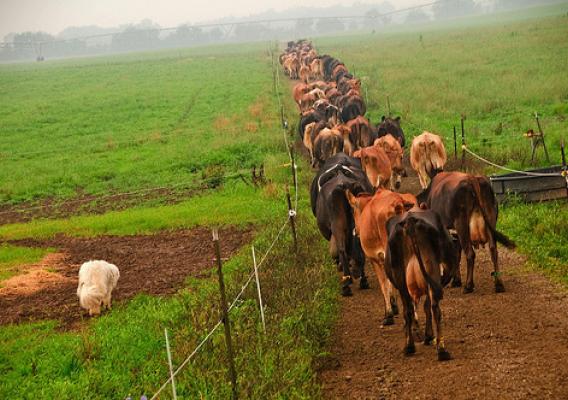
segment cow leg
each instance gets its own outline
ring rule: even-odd
[[[461,260],[461,256],[462,250],[460,249],[458,253],[457,260],[457,266],[452,282],[451,286],[454,287],[461,287],[462,285],[461,272],[461,266],[460,268]]]
[[[431,345],[434,338],[432,323],[432,312],[430,296],[428,295],[426,298],[424,305],[424,310],[426,317],[425,328],[424,345]]]
[[[412,329],[414,318],[414,309],[413,302],[408,292],[406,286],[405,282],[400,291],[401,298],[403,305],[403,310],[404,314],[405,324],[406,343],[403,351],[405,355],[409,356],[415,353],[415,347]]]
[[[427,296],[431,298],[431,303],[432,313],[434,317],[435,321],[436,329],[436,345],[438,357],[438,361],[446,361],[451,359],[450,353],[446,350],[443,336],[442,331],[442,317],[441,310],[439,304],[440,299],[435,297],[432,289],[430,287],[429,292],[429,296]]]
[[[354,261],[359,269],[361,274],[359,285],[360,289],[368,289],[370,288],[367,277],[365,273],[365,258],[364,253],[361,247],[360,241],[358,237],[354,236],[353,239],[353,246],[352,253]]]
[[[491,234],[491,239],[489,242],[489,248],[493,265],[494,267],[494,271],[491,275],[494,277],[495,291],[496,293],[500,293],[505,292],[505,288],[503,283],[501,279],[501,274],[498,262],[498,255],[497,248],[495,240]]]
[[[379,264],[376,260],[372,262],[377,277],[379,281],[384,300],[385,308],[385,316],[383,321],[383,325],[385,326],[394,324],[394,315],[391,301],[392,295],[392,286],[386,275],[384,270],[384,266]]]
[[[346,250],[339,250],[339,261],[342,268],[343,274],[341,281],[342,285],[342,296],[352,296],[352,291],[350,287],[352,282],[351,273],[349,266],[349,259],[345,251]]]
[[[470,238],[469,223],[469,219],[465,220],[465,218],[458,218],[455,225],[458,235],[460,241],[460,245],[464,252],[466,257],[467,265],[467,273],[466,284],[464,288],[463,293],[469,293],[473,292],[474,288],[474,281],[473,274],[475,259],[475,254]]]

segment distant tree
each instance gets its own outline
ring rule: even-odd
[[[123,51],[149,49],[157,47],[160,44],[159,31],[160,26],[153,23],[150,19],[146,19],[137,24],[128,26],[121,32],[112,35],[112,46],[113,50]]]
[[[373,8],[365,13],[365,18],[363,24],[366,28],[371,29],[375,29],[385,25],[388,25],[391,21],[391,17],[387,15],[384,15],[375,8]],[[390,4],[391,3],[385,3]]]
[[[500,10],[518,8],[530,6],[534,6],[542,4],[544,0],[494,0],[494,7],[496,10]]]
[[[270,31],[265,25],[257,23],[249,23],[247,24],[240,24],[235,27],[234,34],[235,38],[240,41],[254,41],[262,39],[267,37],[270,33]]]
[[[224,34],[222,30],[218,27],[214,27],[209,33],[209,39],[214,42],[218,42],[222,40],[224,38]]]
[[[303,36],[308,36],[312,34],[313,32],[314,19],[310,18],[302,18],[295,21],[295,30],[296,34],[298,37]]]
[[[440,2],[436,3],[432,6],[432,10],[434,14],[434,19],[440,20],[474,14],[478,11],[477,3],[473,0],[447,0]]]
[[[191,45],[206,42],[207,36],[200,27],[196,27],[185,24],[178,27],[175,32],[168,36],[166,40],[169,43],[175,45]]]
[[[340,32],[345,30],[345,26],[339,19],[335,18],[326,18],[322,19],[318,19],[316,25],[316,29],[318,33],[324,34],[336,32]]]
[[[424,23],[430,21],[430,18],[428,14],[426,14],[422,8],[416,8],[418,9],[410,10],[405,19],[405,23]]]

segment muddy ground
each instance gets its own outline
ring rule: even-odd
[[[447,288],[441,303],[446,344],[454,359],[443,363],[437,361],[435,348],[418,343],[416,355],[407,357],[402,354],[404,339],[402,316],[397,317],[394,326],[381,327],[384,303],[374,273],[370,271],[372,289],[363,291],[356,289],[352,298],[341,298],[341,311],[330,348],[331,355],[325,362],[318,376],[325,389],[325,398],[336,399],[568,399],[568,297],[564,291],[540,275],[521,271],[525,259],[515,253],[500,247],[500,255],[505,274],[504,279],[507,292],[495,294],[490,273],[490,260],[487,251],[480,251],[475,274],[476,290],[471,294],[463,294],[460,288]],[[420,306],[419,317],[423,328],[424,314]]]
[[[105,236],[93,238],[74,238],[63,236],[47,241],[25,240],[10,242],[18,245],[56,248],[59,252],[47,256],[40,263],[24,267],[28,273],[3,281],[0,290],[0,325],[4,324],[47,319],[59,319],[63,329],[72,327],[85,317],[85,312],[80,308],[76,294],[78,270],[83,262],[94,259],[102,259],[115,264],[119,267],[121,276],[117,287],[113,293],[113,302],[120,302],[142,293],[153,295],[166,295],[174,293],[182,287],[187,277],[207,277],[214,264],[215,257],[210,228],[197,228],[192,230],[169,232],[145,236]],[[220,229],[222,258],[228,258],[253,237],[252,229],[239,230],[235,228]]]

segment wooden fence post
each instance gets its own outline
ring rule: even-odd
[[[544,134],[540,124],[539,117],[537,112],[535,112],[535,117],[539,131],[541,137],[537,138],[536,142],[533,146],[531,161],[533,161],[534,155],[539,142],[542,143],[547,161],[549,163],[551,162],[550,161],[544,138]]]
[[[566,161],[565,150],[565,144],[564,139],[562,139],[561,144],[561,148],[562,168],[562,173],[566,181],[566,185],[567,199],[568,197],[568,169]]]
[[[297,239],[295,222],[296,216],[296,211],[292,207],[289,189],[287,184],[286,187],[286,191],[287,203],[288,207],[290,224],[293,236],[295,253],[297,254]]]
[[[294,189],[295,190],[297,190],[297,179],[296,172],[297,172],[296,168],[295,157],[294,148],[292,144],[290,144],[289,147],[290,156],[291,160],[291,170],[293,179]]]
[[[465,165],[465,157],[466,153],[465,148],[466,144],[465,140],[465,136],[464,121],[465,117],[462,113],[461,118],[461,133],[462,151],[461,166],[461,170],[464,171]]]
[[[215,246],[220,293],[220,297],[222,318],[225,330],[225,337],[229,366],[229,370],[232,387],[232,399],[237,400],[237,383],[231,338],[230,323],[228,313],[224,282],[223,278],[221,254],[219,240],[218,231],[215,227],[213,230],[213,239]]]
[[[454,160],[457,160],[457,143],[456,128],[457,127],[453,126],[453,131],[454,149]]]

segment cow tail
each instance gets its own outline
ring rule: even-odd
[[[443,291],[442,287],[440,283],[435,281],[427,272],[421,255],[420,249],[416,242],[415,234],[409,234],[413,249],[418,261],[419,266],[424,278],[429,286],[431,287],[434,293],[435,298],[439,300],[443,298]]]
[[[492,234],[496,241],[500,243],[509,249],[516,249],[516,244],[504,234],[496,230],[490,222],[485,209],[485,205],[483,202],[483,198],[481,195],[481,191],[479,183],[476,178],[471,179],[474,189],[474,194],[477,199],[477,203],[479,207],[485,222],[485,224],[490,230]]]

